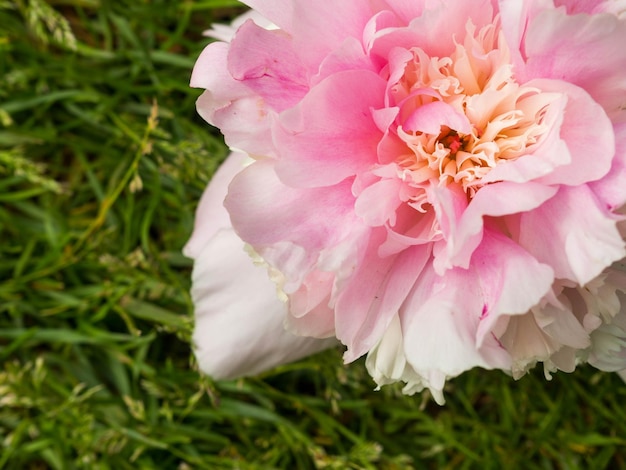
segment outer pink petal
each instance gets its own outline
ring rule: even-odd
[[[492,231],[487,231],[482,244],[476,251],[472,265],[468,270],[456,268],[446,271],[445,276],[438,276],[431,266],[424,270],[408,300],[401,310],[401,316],[407,359],[417,372],[426,376],[436,369],[450,377],[476,366],[491,368],[505,368],[511,365],[509,355],[498,343],[491,331],[492,326],[504,315],[524,313],[541,299],[551,287],[553,279],[552,270],[535,259],[509,239]]]
[[[255,95],[253,91],[241,83],[233,79],[227,71],[227,64],[228,44],[219,42],[211,44],[204,49],[194,68],[191,79],[191,86],[207,89],[200,97],[197,102],[197,111],[206,121],[220,129],[225,136],[226,142],[230,147],[246,151],[252,154],[263,155],[273,155],[273,146],[270,129],[271,117],[271,111],[263,100]]]
[[[233,152],[224,162],[215,173],[201,198],[197,209],[192,236],[183,249],[185,256],[192,258],[198,257],[205,246],[215,235],[221,229],[231,227],[230,218],[223,204],[230,183],[234,176],[244,168],[244,164],[248,158],[244,153]]]
[[[385,233],[380,231],[372,239],[366,255],[360,264],[344,290],[340,293],[335,307],[337,336],[348,348],[344,356],[346,362],[352,361],[364,354],[373,347],[383,334],[393,316],[397,314],[430,256],[430,247],[425,245],[408,248],[396,256],[380,259],[376,249]]]
[[[394,60],[394,50],[400,50],[411,57],[411,53],[407,51],[417,45],[423,45],[420,41],[421,37],[419,33],[414,29],[402,24],[395,25],[392,23],[393,19],[398,19],[390,12],[382,12],[371,19],[364,31],[364,41],[368,54],[376,60],[381,67],[389,65],[390,70],[398,70],[392,66],[398,59]],[[393,73],[390,80],[395,82]]]
[[[527,86],[535,86],[545,92],[559,92],[567,94],[567,101],[561,126],[559,136],[567,145],[572,162],[556,169],[553,173],[542,178],[541,181],[546,184],[555,184],[578,185],[583,183],[600,179],[608,173],[615,153],[615,139],[612,124],[603,109],[582,89],[560,80],[532,80]]]
[[[611,169],[607,175],[602,179],[588,184],[594,192],[606,205],[607,209],[612,211],[618,209],[626,203],[626,123],[622,122],[615,126],[616,150]]]
[[[300,57],[312,73],[317,72],[320,64],[327,55],[341,46],[345,39],[350,37],[361,39],[363,30],[365,25],[373,13],[371,2],[359,0],[343,0],[334,2],[326,1],[317,1],[313,3],[309,0],[292,0],[293,8],[293,28],[291,32],[294,38],[295,47],[299,52]]]
[[[541,77],[559,79],[579,86],[584,89],[611,114],[620,110],[626,102],[626,76],[623,72],[626,68],[626,50],[623,46],[626,42],[626,23],[619,21],[614,15],[577,15],[569,16],[558,10],[546,10],[531,18],[525,39],[526,67],[516,71],[522,80]]]
[[[406,358],[415,371],[430,382],[439,382],[441,378],[457,376],[461,373],[474,367],[506,367],[509,362],[508,355],[504,349],[498,347],[496,341],[488,337],[483,345],[489,353],[486,357],[477,347],[476,334],[483,306],[481,295],[467,295],[468,292],[479,293],[477,281],[471,272],[458,269],[448,271],[444,277],[439,277],[431,266],[426,266],[407,301],[402,307],[400,314]]]
[[[229,45],[222,42],[214,42],[205,47],[198,58],[193,69],[190,81],[190,86],[196,88],[202,88],[210,90],[215,100],[219,102],[226,102],[251,95],[251,91],[239,82],[233,79],[227,69],[227,58]]]
[[[300,63],[298,53],[294,50],[291,38],[284,32],[280,30],[267,30],[256,25],[253,21],[249,20],[241,26],[232,42],[228,55],[228,69],[234,79],[240,81],[264,99],[266,103],[278,112],[295,105],[306,93],[308,89],[306,71]]]
[[[519,243],[541,262],[549,265],[555,270],[555,277],[572,280],[584,285],[598,275],[615,261],[619,260],[625,256],[624,242],[618,231],[614,219],[598,201],[590,189],[585,185],[574,187],[560,187],[558,194],[535,210],[521,214],[520,225]]]
[[[467,23],[471,20],[478,30],[484,25],[493,23],[494,13],[491,0],[476,0],[472,1],[462,0],[449,0],[445,2],[439,1],[426,1],[426,6],[422,14],[414,19],[410,24],[411,29],[417,33],[418,40],[415,44],[432,57],[444,57],[449,56],[456,46],[456,41],[465,36]],[[445,30],[445,35],[440,33]]]
[[[426,0],[386,0],[389,9],[394,11],[407,25],[413,19],[421,16],[428,1]]]
[[[370,57],[367,56],[360,40],[350,37],[345,40],[342,45],[334,50],[324,59],[320,65],[318,74],[311,78],[311,86],[316,85],[324,79],[336,73],[349,70],[369,70],[377,74],[378,71],[372,62]]]
[[[381,107],[386,83],[377,75],[369,71],[347,71],[335,74],[323,81],[311,90],[298,106],[282,113],[280,117],[281,128],[276,130],[275,135],[276,147],[280,149],[280,159],[277,164],[276,170],[282,180],[292,185],[304,187],[325,186],[335,184],[369,166],[377,161],[376,149],[382,135],[372,119],[371,108]]]
[[[535,17],[540,12],[547,9],[553,9],[554,5],[553,0],[527,0],[523,1],[515,0],[498,0],[498,6],[503,32],[509,45],[513,64],[517,73],[524,69],[526,57],[527,59],[525,42],[528,24],[531,18]]]
[[[358,218],[353,214],[354,198],[351,192],[351,182],[347,180],[334,186],[326,188],[299,189],[286,186],[279,180],[274,170],[275,161],[266,159],[254,163],[237,175],[231,184],[225,205],[230,214],[233,225],[242,239],[249,243],[272,265],[280,271],[297,286],[314,267],[321,252],[336,245],[362,225]]]
[[[226,144],[232,149],[241,151],[258,156],[275,156],[275,151],[271,136],[271,125],[274,118],[273,113],[265,104],[261,98],[253,96],[235,100],[220,108],[216,109],[215,102],[212,98],[210,91],[205,91],[197,101],[198,113],[211,124],[219,128],[224,135]]]
[[[216,379],[229,379],[256,374],[281,364],[287,363],[336,345],[335,340],[321,340],[293,335],[285,330],[283,324],[286,318],[286,305],[278,300],[275,286],[268,278],[264,268],[255,266],[244,251],[244,244],[231,229],[222,229],[208,242],[196,259],[193,274],[192,296],[195,305],[196,323],[193,337],[196,355],[200,368]]]
[[[484,303],[482,309],[480,324],[477,330],[477,344],[481,345],[486,339],[491,339],[490,335],[499,319],[506,315],[517,315],[526,313],[542,299],[551,289],[554,279],[554,272],[550,266],[541,263],[517,244],[506,237],[492,230],[486,230],[483,241],[474,254],[472,261],[472,268],[475,272],[480,286],[479,291]]]
[[[590,14],[609,13],[616,15],[623,19],[624,12],[626,13],[626,0],[554,0],[555,6],[565,6],[568,14],[586,13]]]

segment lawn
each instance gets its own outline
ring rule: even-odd
[[[406,397],[393,385],[376,392],[361,360],[343,367],[339,348],[246,380],[217,382],[200,375],[191,353],[193,308],[189,294],[191,263],[180,251],[192,231],[195,206],[210,177],[227,152],[219,134],[196,115],[194,102],[201,92],[187,87],[194,61],[209,39],[200,34],[214,21],[226,21],[245,10],[235,0],[12,0],[0,2],[0,363],[0,469],[291,469],[626,468],[626,387],[618,376],[583,367],[573,374],[558,373],[548,382],[539,368],[517,382],[500,372],[474,370],[450,382],[446,389],[447,405],[440,407],[426,394]]]

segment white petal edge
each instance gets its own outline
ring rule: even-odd
[[[294,335],[283,328],[288,306],[278,299],[275,286],[268,277],[265,268],[255,265],[244,250],[244,244],[231,228],[219,230],[201,252],[195,263],[192,278],[193,283],[191,293],[195,306],[196,323],[193,338],[197,360],[201,370],[216,379],[231,379],[258,374],[282,364],[288,363],[336,345],[336,339],[318,339]]]

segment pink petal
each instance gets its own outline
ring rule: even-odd
[[[197,109],[199,114],[211,124],[219,128],[224,135],[226,144],[232,149],[242,151],[251,155],[264,156],[275,156],[275,150],[271,135],[271,125],[274,119],[272,112],[259,97],[252,96],[235,100],[221,107],[217,107],[210,91],[205,91],[197,101]]]
[[[383,244],[379,247],[378,252],[381,257],[388,256],[398,253],[410,246],[428,244],[442,240],[442,235],[434,211],[428,211],[422,214],[418,213],[411,207],[407,205],[399,206],[397,213],[397,221],[394,227],[386,226],[387,232],[387,238]]]
[[[395,256],[380,259],[375,249],[380,243],[384,231],[379,231],[377,236],[373,236],[369,249],[345,288],[341,291],[335,306],[337,336],[348,348],[344,356],[345,362],[350,362],[364,354],[375,345],[387,327],[392,317],[396,315],[430,256],[430,247],[426,245],[412,247]]]
[[[289,308],[290,314],[297,318],[300,318],[325,301],[328,304],[327,300],[332,288],[335,277],[333,273],[320,271],[313,271],[304,281],[300,288],[289,297]]]
[[[462,215],[456,229],[448,239],[447,247],[448,266],[456,266],[468,269],[473,252],[482,240],[484,217],[500,217],[512,214],[520,213],[535,209],[556,194],[558,188],[553,186],[547,186],[536,183],[529,183],[521,184],[504,182],[483,186],[475,195]]]
[[[427,190],[428,196],[428,200],[435,210],[440,229],[446,239],[450,237],[456,229],[460,220],[468,205],[468,200],[467,195],[459,185],[450,185],[443,187],[432,185]]]
[[[351,70],[369,70],[375,73],[378,72],[377,68],[373,65],[371,59],[366,55],[361,42],[357,39],[349,37],[337,48],[324,58],[319,67],[319,72],[311,78],[311,86],[315,86],[324,79],[336,73]]]
[[[605,177],[598,181],[595,181],[589,184],[590,187],[598,197],[601,200],[606,204],[606,208],[612,211],[617,209],[626,204],[626,123],[623,122],[615,125],[616,150],[610,171]]]
[[[228,45],[220,42],[211,44],[204,49],[194,68],[191,79],[191,86],[207,89],[199,98],[197,102],[197,111],[207,122],[219,128],[225,136],[227,144],[231,147],[259,155],[273,155],[270,127],[271,119],[271,111],[262,99],[254,95],[254,92],[240,82],[234,80],[227,70],[227,63]]]
[[[217,232],[197,257],[193,273],[192,297],[195,305],[196,323],[193,338],[196,356],[201,370],[217,379],[229,379],[257,374],[281,364],[293,361],[333,346],[337,342],[333,339],[325,340],[296,336],[286,331],[283,326],[286,316],[286,305],[277,299],[275,286],[268,278],[264,268],[255,266],[245,252],[243,243],[232,230],[226,228]]]
[[[313,73],[317,71],[320,64],[327,55],[341,46],[345,39],[350,37],[360,39],[365,25],[373,13],[370,3],[359,0],[342,0],[338,2],[317,2],[313,3],[309,0],[292,0],[293,8],[293,23],[291,32],[294,38],[295,47],[299,52],[300,57]]]
[[[196,88],[203,88],[211,91],[213,98],[217,101],[226,103],[235,99],[246,97],[251,95],[251,91],[239,82],[233,79],[227,69],[227,57],[229,48],[228,44],[221,42],[214,42],[205,47],[198,58],[193,69],[190,81],[190,86]]]
[[[557,278],[575,280],[579,285],[584,285],[599,274],[609,265],[625,256],[624,243],[616,227],[616,223],[605,208],[601,207],[591,190],[585,185],[574,187],[560,187],[558,194],[537,209],[521,214],[519,243],[541,262],[553,267]]]
[[[422,15],[426,6],[429,2],[426,0],[389,0],[388,2],[389,8],[395,12],[404,22],[408,24],[412,20]]]
[[[274,170],[275,161],[266,159],[255,162],[237,175],[231,184],[225,205],[230,214],[233,225],[242,239],[259,250],[265,259],[280,270],[284,275],[291,279],[291,273],[300,278],[312,269],[322,251],[339,243],[349,234],[353,233],[361,223],[353,213],[354,197],[351,192],[351,181],[347,180],[332,187],[299,189],[286,186],[279,180]]]
[[[626,92],[626,77],[623,71],[626,67],[626,50],[623,46],[626,42],[626,24],[611,15],[577,15],[569,16],[558,10],[547,10],[538,14],[530,20],[527,33],[525,37],[526,66],[518,72],[523,80],[539,77],[563,80],[583,88],[611,114],[621,109],[625,101],[616,97],[623,97]]]
[[[610,168],[615,152],[615,140],[612,124],[603,109],[582,89],[565,82],[557,80],[532,80],[527,86],[535,86],[545,92],[559,92],[567,94],[567,101],[561,126],[559,136],[566,144],[571,158],[571,163],[556,169],[553,173],[542,178],[541,181],[546,184],[556,184],[577,185],[587,182],[597,180],[606,175]]]
[[[280,117],[281,128],[276,130],[274,137],[277,146],[281,151],[276,170],[282,180],[294,185],[305,187],[325,186],[335,184],[354,174],[376,162],[376,149],[382,134],[376,127],[372,118],[370,108],[381,107],[386,83],[377,75],[368,71],[347,71],[335,74],[323,81],[311,90],[298,106],[282,113]]]
[[[483,26],[492,23],[494,16],[492,2],[488,0],[476,0],[472,1],[462,0],[449,0],[445,2],[438,1],[426,2],[426,7],[421,15],[411,21],[410,27],[417,35],[417,42],[414,43],[432,57],[444,57],[449,56],[456,46],[456,41],[460,41],[465,35],[468,22],[470,21],[479,29]]]
[[[585,13],[590,14],[595,13],[599,10],[602,11],[602,5],[607,2],[604,0],[553,0],[556,7],[565,6],[566,10],[569,15],[572,15],[580,13]]]
[[[554,273],[551,267],[541,263],[513,241],[493,230],[485,230],[483,241],[474,254],[470,271],[474,271],[480,287],[475,291],[480,293],[483,303],[480,325],[477,330],[477,344],[481,345],[486,339],[491,339],[490,335],[499,319],[504,315],[517,315],[526,313],[542,299],[551,289],[554,279]]]
[[[458,269],[447,271],[444,278],[437,275],[431,265],[427,267],[423,271],[407,301],[401,309],[400,316],[404,338],[404,347],[407,360],[417,373],[425,377],[431,382],[434,376],[443,374],[443,378],[456,376],[465,371],[477,366],[486,368],[499,367],[506,367],[508,363],[508,355],[505,350],[489,344],[489,337],[483,344],[489,351],[488,357],[484,357],[477,347],[476,334],[483,306],[480,295],[467,295],[467,292],[481,292],[471,272]]]
[[[441,101],[437,101],[420,106],[414,110],[406,120],[402,124],[404,131],[417,131],[429,134],[438,135],[441,131],[441,126],[446,126],[462,134],[468,134],[472,131],[472,126],[465,114],[460,113],[451,106]]]
[[[499,0],[498,4],[502,29],[507,41],[511,54],[512,62],[518,74],[524,69],[527,56],[525,42],[527,34],[527,30],[529,22],[542,11],[548,9],[553,9],[554,5],[552,0],[528,0],[524,1],[514,0]]]
[[[232,42],[228,55],[228,69],[234,79],[240,81],[260,96],[271,107],[278,112],[297,104],[308,90],[306,71],[300,62],[298,54],[294,49],[291,37],[281,30],[267,30],[256,25],[253,21],[249,20],[241,26]]]
[[[394,66],[403,55],[412,55],[409,49],[420,43],[420,37],[418,32],[404,24],[393,25],[393,20],[397,18],[389,12],[382,12],[371,18],[364,31],[364,41],[368,54],[383,67],[389,65],[389,70],[398,70]]]
[[[286,326],[289,331],[295,334],[303,336],[309,336],[317,338],[328,338],[332,336],[334,342],[335,334],[335,314],[333,309],[329,307],[330,297],[326,297],[320,303],[310,309],[303,315],[299,316],[295,316],[290,313],[287,317]]]
[[[400,28],[407,30],[405,27],[408,23],[408,21],[403,21],[393,12],[389,10],[383,10],[372,16],[368,21],[363,30],[363,44],[366,50],[371,54],[371,48],[379,35],[392,29],[396,30],[396,29]],[[381,65],[383,65],[387,57],[381,56]]]
[[[444,240],[448,240],[452,238],[458,229],[459,222],[468,205],[467,196],[460,186],[456,185],[450,185],[443,187],[433,185],[427,188],[428,200],[432,206],[436,215],[439,230],[440,230]],[[443,241],[435,244],[434,249],[434,265],[435,269],[439,275],[443,275],[446,269],[451,268],[445,255],[447,244]]]
[[[553,279],[552,269],[538,262],[508,238],[488,230],[482,243],[476,251],[472,265],[468,270],[456,268],[446,271],[445,276],[438,276],[432,267],[425,268],[408,300],[401,310],[401,315],[407,359],[417,372],[423,375],[437,370],[449,376],[455,376],[475,366],[506,368],[511,363],[508,354],[498,343],[491,331],[493,325],[504,315],[521,314],[537,303],[550,290]]]
[[[363,219],[364,223],[370,226],[383,226],[388,220],[390,225],[395,225],[395,212],[402,202],[400,195],[401,190],[404,184],[400,179],[396,178],[383,179],[368,186],[359,194],[354,207],[355,214]]]
[[[399,115],[399,108],[393,107],[372,110],[372,116],[377,128],[383,132],[383,136],[377,146],[378,161],[382,164],[388,164],[394,162],[399,156],[410,152],[405,142],[400,139],[395,132],[391,132],[391,126]]]

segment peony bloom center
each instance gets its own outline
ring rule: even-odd
[[[529,152],[550,129],[546,117],[549,107],[559,96],[554,93],[543,93],[537,88],[518,84],[514,79],[509,50],[498,25],[487,25],[476,32],[472,23],[468,21],[464,43],[458,43],[449,57],[431,57],[418,47],[392,50],[389,66],[383,71],[388,81],[388,105],[397,107],[399,111],[395,123],[388,129],[393,138],[400,139],[405,145],[394,160],[403,172],[403,179],[415,187],[433,184],[443,185],[458,184],[471,198],[482,185],[481,179],[494,168]]]

